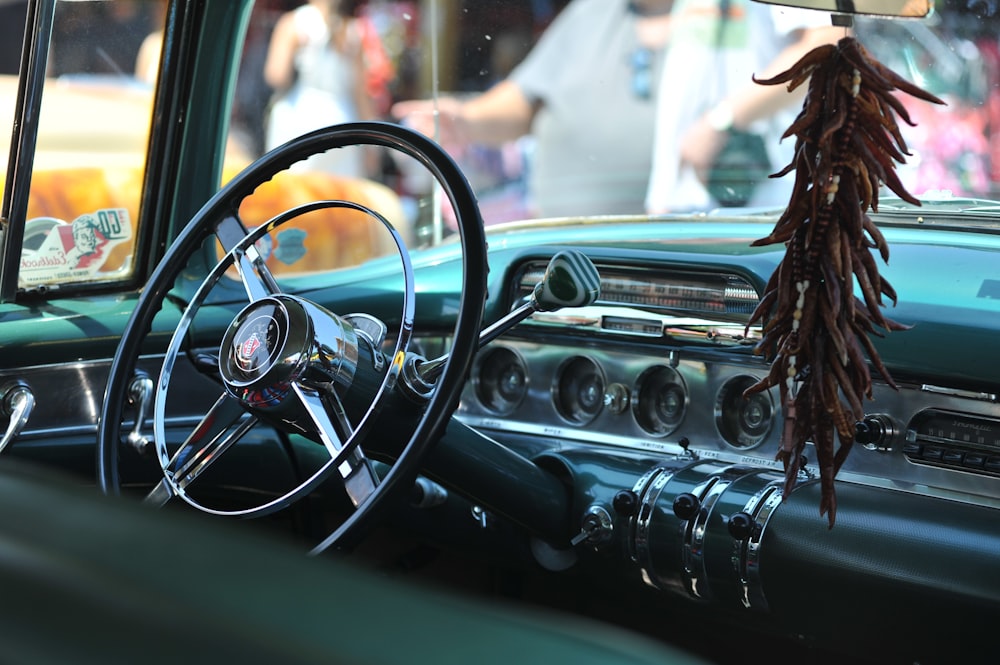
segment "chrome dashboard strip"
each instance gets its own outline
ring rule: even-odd
[[[954,397],[981,401],[993,403],[1000,401],[997,394],[964,390],[926,384],[921,384],[920,389],[923,392]]]
[[[745,607],[764,611],[768,609],[768,604],[764,593],[760,572],[761,541],[769,523],[770,519],[781,502],[783,493],[779,485],[768,485],[773,489],[763,497],[759,511],[753,514],[755,520],[759,526],[759,531],[748,539],[746,546],[745,566],[740,577],[743,587],[743,602]]]
[[[16,379],[24,382],[37,396],[34,412],[23,430],[11,445],[56,437],[89,436],[96,435],[98,418],[110,367],[110,358],[67,364],[38,365],[7,370],[0,373],[0,379]],[[178,391],[172,406],[173,415],[167,422],[168,426],[195,425],[204,413],[207,394],[214,401],[220,387],[197,370],[185,359],[179,364],[185,391]],[[163,357],[159,355],[149,355],[139,358],[139,368],[153,376],[158,373]],[[125,427],[131,427],[135,422],[125,420]],[[134,418],[134,414],[127,408],[128,418]]]
[[[706,343],[750,346],[758,342],[762,333],[759,325],[751,327],[748,335],[745,322],[716,320],[686,314],[680,315],[661,315],[642,310],[618,306],[607,306],[596,305],[557,312],[538,312],[522,323],[531,327],[550,327],[607,334],[645,338],[668,338],[683,343]]]
[[[714,504],[719,497],[729,486],[733,480],[713,474],[695,489],[692,493],[699,498],[700,506],[697,514],[694,519],[685,521],[685,534],[682,546],[682,553],[684,584],[688,593],[695,598],[710,599],[709,587],[706,582],[704,591],[700,588],[702,580],[707,580],[707,572],[704,559],[704,535]]]
[[[755,531],[745,540],[734,539],[732,559],[734,571],[742,588],[741,603],[748,609],[766,609],[767,605],[759,579],[759,556],[760,538],[764,528],[759,521],[763,515],[766,522],[781,500],[782,483],[777,480],[765,485],[746,501],[743,512],[751,516],[756,527]],[[753,584],[749,572],[752,563],[754,571]],[[775,493],[779,494],[773,506],[769,502],[773,501]]]
[[[640,571],[643,581],[648,585],[657,589],[663,589],[653,572],[651,551],[649,547],[650,539],[650,526],[655,506],[663,489],[673,476],[676,470],[660,466],[654,467],[648,481],[644,481],[645,476],[634,486],[640,489],[642,482],[648,482],[648,489],[640,493],[636,490],[641,498],[639,510],[635,520],[634,540],[635,544],[635,560],[639,563]]]

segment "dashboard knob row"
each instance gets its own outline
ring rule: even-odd
[[[612,505],[617,516],[628,518],[630,556],[640,569],[644,580],[655,588],[683,593],[698,600],[720,600],[747,608],[762,609],[767,607],[759,575],[759,562],[764,532],[772,514],[782,501],[783,473],[771,467],[728,464],[720,460],[698,460],[679,456],[670,463],[664,463],[646,473],[631,490],[621,490],[615,494]]]

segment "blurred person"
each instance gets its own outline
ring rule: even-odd
[[[528,176],[529,205],[534,215],[553,216],[642,212],[651,161],[651,129],[653,125],[660,56],[669,34],[671,0],[573,0],[558,14],[524,60],[507,77],[483,93],[464,100],[449,96],[435,102],[423,100],[400,102],[393,106],[393,115],[426,134],[435,136],[435,110],[438,119],[440,143],[457,154],[468,143],[497,147],[529,134],[534,138]]]
[[[836,41],[847,34],[844,28],[832,26],[827,12],[788,8],[744,0],[676,0],[672,14],[673,34],[660,75],[662,89],[672,92],[662,99],[656,114],[653,166],[649,181],[647,211],[657,213],[705,210],[723,204],[706,187],[714,160],[722,149],[731,130],[750,131],[761,137],[771,167],[768,172],[779,171],[791,160],[794,141],[781,142],[781,136],[795,116],[808,85],[802,85],[791,95],[785,86],[764,86],[753,83],[753,77],[768,78],[785,70],[813,47]],[[785,205],[790,194],[792,178],[770,179],[763,177],[757,186],[730,205]]]
[[[647,210],[658,110],[685,105],[688,98],[698,98],[717,76],[697,68],[701,77],[668,77],[663,65],[674,44],[689,42],[687,9],[719,15],[717,0],[697,8],[682,0],[572,0],[558,15],[523,62],[507,78],[480,95],[464,100],[447,97],[436,102],[414,101],[396,103],[393,115],[429,135],[435,135],[451,151],[470,143],[498,146],[530,133],[535,142],[528,171],[530,204],[535,215],[570,216],[585,214],[644,214]],[[830,31],[828,13],[799,11],[795,18],[803,28],[786,32],[793,40],[782,58],[804,53],[812,44],[837,38],[844,30]],[[734,21],[726,42],[747,38],[745,30],[758,28],[745,22],[747,0],[732,0]],[[792,97],[781,87],[763,92],[783,95],[779,105],[791,103]],[[691,150],[696,153],[704,138],[693,134],[699,128],[685,127],[692,130]],[[751,86],[751,71],[738,74]],[[684,49],[678,49],[675,61],[684,58]],[[771,110],[770,102],[754,111]],[[705,58],[707,63],[722,64],[714,58]],[[777,13],[794,11],[775,7]],[[714,146],[705,144],[706,156]]]
[[[264,81],[277,93],[268,117],[264,148],[269,150],[309,131],[336,124],[374,118],[374,109],[366,84],[364,36],[355,19],[346,11],[341,0],[311,0],[306,4],[283,14],[276,23],[270,42],[264,67]],[[355,177],[364,177],[374,169],[371,151],[341,149],[310,157],[309,168]]]

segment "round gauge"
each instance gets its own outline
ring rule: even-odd
[[[523,359],[511,349],[504,347],[496,347],[486,352],[481,358],[475,384],[476,395],[485,408],[497,414],[504,415],[511,413],[522,401],[527,394],[528,384],[527,373]]]
[[[771,429],[774,411],[772,400],[769,392],[760,392],[747,397],[743,396],[744,390],[758,382],[756,378],[749,376],[737,376],[726,382],[717,396],[715,408],[715,419],[718,430],[723,439],[731,446],[741,449],[753,448],[763,442]]]
[[[688,403],[688,395],[682,378],[676,370],[667,366],[655,366],[647,369],[638,378],[634,392],[635,397],[632,404],[634,417],[641,428],[648,433],[655,436],[666,436],[675,430],[683,420]]]
[[[558,370],[553,390],[554,405],[557,411],[565,420],[577,425],[582,425],[591,421],[603,409],[605,394],[605,379],[600,367],[590,358],[579,356],[566,361]]]

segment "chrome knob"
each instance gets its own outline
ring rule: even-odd
[[[885,416],[876,414],[867,416],[862,420],[855,423],[855,441],[870,450],[886,450],[892,445],[890,440],[894,430],[891,421]]]

